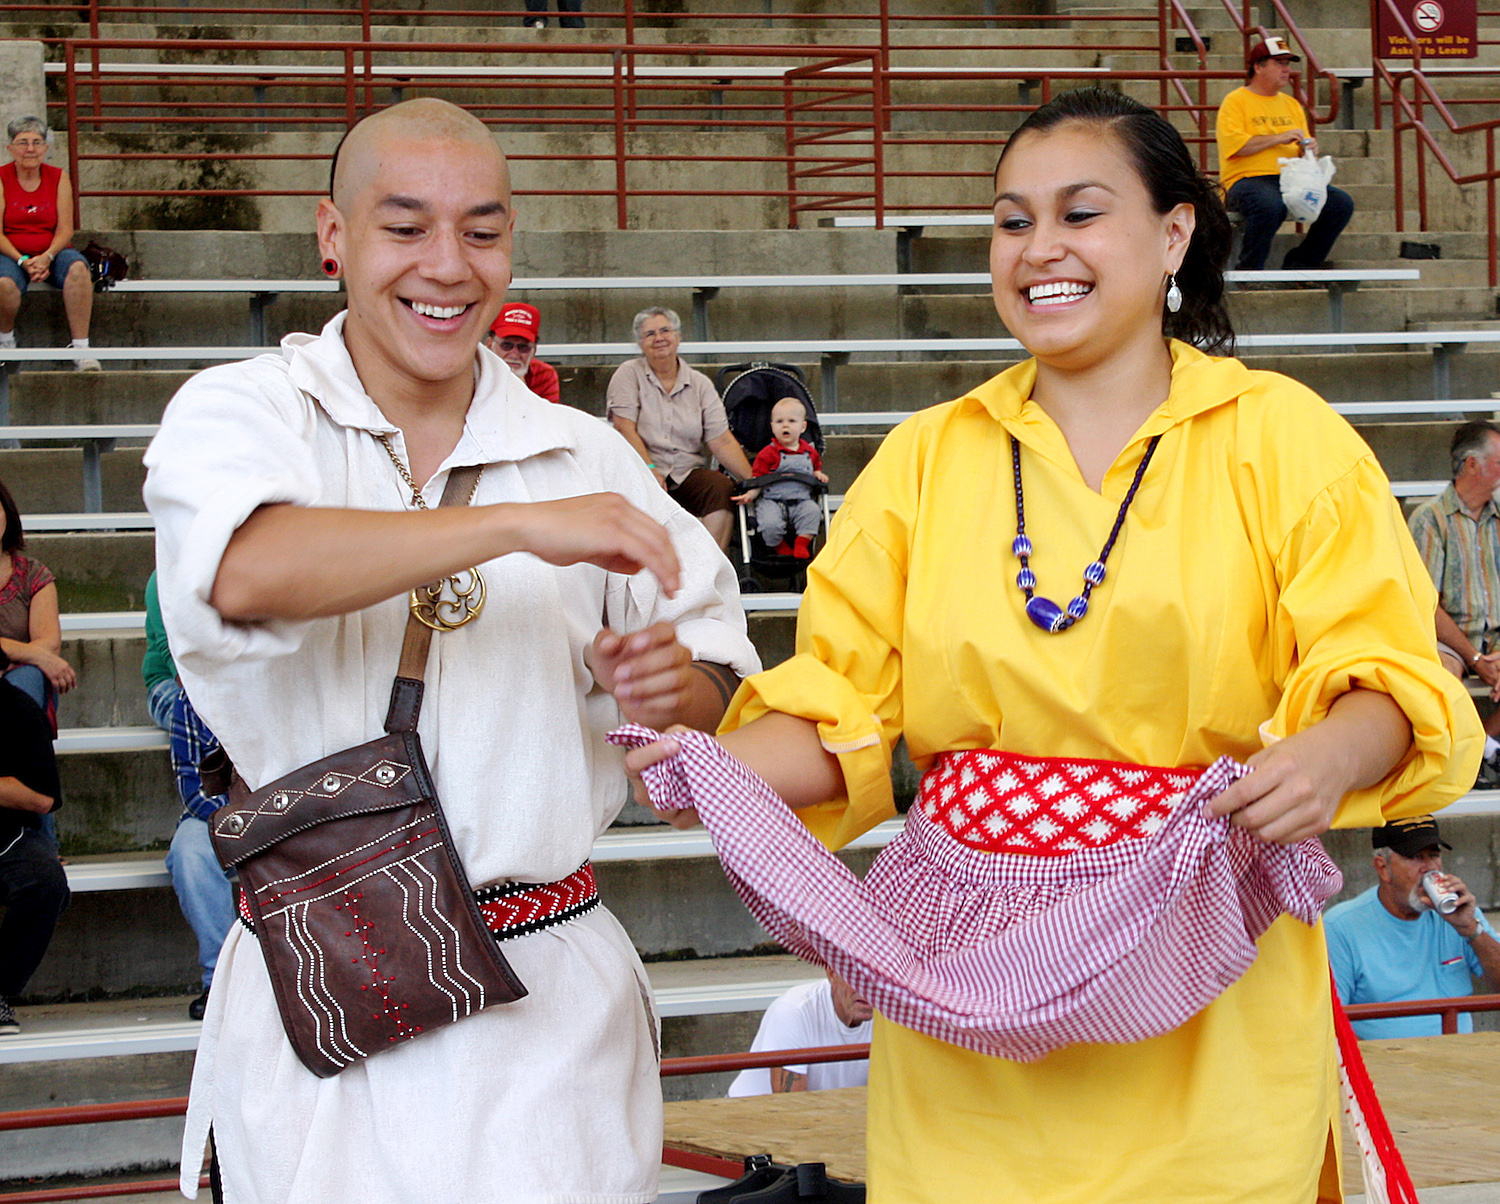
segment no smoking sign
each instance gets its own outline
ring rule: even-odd
[[[1411,58],[1415,49],[1410,42],[1415,41],[1423,59],[1475,58],[1478,52],[1477,0],[1395,0],[1376,4],[1375,11],[1374,47],[1378,58]]]
[[[1412,9],[1412,21],[1416,30],[1426,33],[1436,32],[1441,26],[1444,19],[1444,12],[1442,6],[1434,0],[1422,0]]]

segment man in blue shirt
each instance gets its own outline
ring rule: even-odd
[[[1472,994],[1472,977],[1485,977],[1492,986],[1500,981],[1500,942],[1463,881],[1442,871],[1442,848],[1452,848],[1441,840],[1437,823],[1429,814],[1400,820],[1373,830],[1374,865],[1380,884],[1353,899],[1331,908],[1325,915],[1326,940],[1339,997],[1345,1005],[1457,997]],[[1441,1017],[1434,1015],[1354,1022],[1354,1031],[1362,1039],[1439,1035]],[[1432,907],[1421,882],[1427,872],[1436,870],[1438,886],[1458,895],[1458,906],[1446,916]],[[1459,1032],[1472,1032],[1471,1016],[1459,1016]]]

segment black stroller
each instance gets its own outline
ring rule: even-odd
[[[823,455],[825,440],[812,397],[800,369],[795,364],[760,362],[724,366],[716,378],[730,427],[751,462],[773,439],[770,418],[775,402],[787,397],[797,397],[804,405],[808,426],[802,437]],[[779,555],[761,539],[755,528],[753,505],[738,507],[742,562],[741,587],[743,592],[761,592],[762,587],[752,574],[786,582],[799,593],[805,586],[806,560]],[[776,472],[745,482],[744,489],[761,488],[782,480],[793,480],[810,486],[823,509],[822,533],[828,529],[827,486],[808,473]]]

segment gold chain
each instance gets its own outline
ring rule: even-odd
[[[447,577],[415,588],[409,593],[409,610],[425,625],[439,632],[455,630],[478,617],[484,606],[486,594],[485,581],[476,566]],[[376,437],[385,449],[399,476],[411,492],[413,505],[424,512],[430,509],[407,467],[396,454],[386,433],[377,433]],[[483,471],[482,465],[472,484],[464,505],[472,503]]]

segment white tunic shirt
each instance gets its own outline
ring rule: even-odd
[[[236,926],[219,960],[195,1070],[184,1150],[183,1190],[193,1197],[204,1133],[212,1121],[229,1201],[419,1201],[493,1198],[500,1182],[506,1201],[630,1202],[654,1200],[660,1138],[656,1026],[640,961],[615,919],[601,907],[570,923],[506,942],[504,952],[531,993],[322,1080],[302,1068],[285,1039],[256,941]],[[419,730],[457,849],[475,888],[500,880],[551,881],[573,872],[617,814],[627,794],[620,753],[602,740],[619,713],[585,667],[584,652],[603,622],[625,632],[668,620],[694,657],[757,672],[731,568],[700,524],[670,501],[635,453],[606,424],[533,396],[496,356],[481,350],[463,437],[423,490],[435,508],[452,467],[486,464],[472,504],[532,502],[614,490],[669,529],[684,570],[678,596],[669,599],[649,572],[625,577],[586,565],[558,569],[521,552],[481,565],[489,596],[478,620],[433,639]],[[174,397],[147,456],[146,501],[156,520],[159,593],[171,648],[187,692],[251,788],[381,732],[407,615],[404,596],[335,619],[226,623],[208,602],[222,553],[237,527],[264,503],[388,510],[410,508],[410,496],[374,433],[385,433],[405,461],[403,438],[363,390],[342,339],[342,314],[317,335],[288,335],[279,353],[199,373]]]

